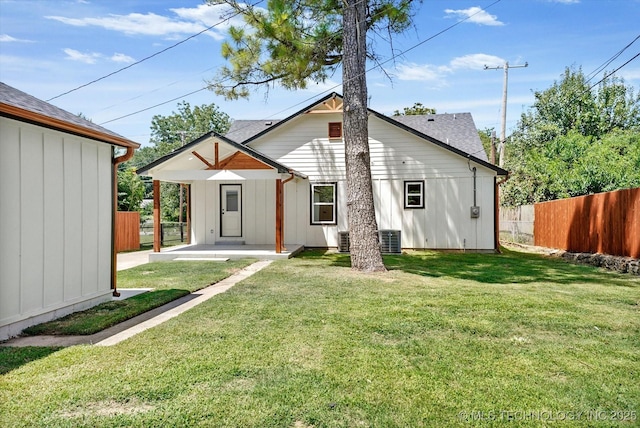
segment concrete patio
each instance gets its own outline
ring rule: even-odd
[[[287,259],[293,257],[304,249],[304,245],[300,244],[285,244],[285,249],[280,253],[276,253],[273,245],[253,245],[231,244],[218,244],[214,245],[196,245],[167,248],[158,253],[154,252],[149,252],[149,262],[175,260],[218,260],[223,261],[231,259],[254,258],[264,260],[268,260]]]

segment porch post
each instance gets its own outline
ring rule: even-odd
[[[276,237],[275,235],[276,245],[275,252],[279,254],[282,252],[282,180],[278,178],[276,181],[276,230],[275,228]]]
[[[191,184],[187,184],[185,185],[186,189],[186,207],[187,211],[186,216],[186,225],[187,233],[186,244],[191,244]]]
[[[154,199],[153,204],[154,226],[153,252],[160,252],[161,244],[160,233],[161,223],[160,218],[161,214],[160,207],[160,180],[153,180],[153,195]]]

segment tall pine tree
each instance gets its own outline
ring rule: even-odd
[[[208,0],[212,4],[226,4],[236,13],[241,14],[248,28],[231,27],[229,31],[230,41],[223,44],[222,55],[229,63],[211,83],[211,88],[229,99],[248,97],[254,87],[268,87],[276,82],[283,87],[292,90],[306,88],[310,81],[323,82],[342,65],[344,98],[343,121],[347,176],[347,207],[349,223],[352,268],[361,271],[385,271],[378,242],[371,177],[368,132],[366,71],[366,59],[375,59],[375,55],[367,50],[366,36],[368,31],[383,30],[388,34],[399,33],[411,26],[413,0],[269,0],[266,10],[232,0]]]

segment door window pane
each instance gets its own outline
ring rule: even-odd
[[[238,191],[234,191],[228,190],[226,193],[226,211],[232,212],[236,212],[239,208],[239,204]]]

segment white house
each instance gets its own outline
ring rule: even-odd
[[[0,82],[0,341],[12,337],[28,326],[47,321],[110,299],[115,290],[114,213],[116,165],[128,158],[139,145],[78,116],[67,112]],[[126,149],[126,154],[116,157],[113,150],[118,147]]]
[[[305,247],[345,247],[347,225],[345,156],[342,135],[342,98],[334,93],[281,121],[235,121],[227,135],[207,134],[139,170],[138,174],[151,176],[156,184],[160,181],[183,183],[190,186],[191,243],[202,249],[228,244],[275,246],[276,254],[286,249]],[[376,214],[382,245],[390,245],[390,252],[401,248],[494,251],[497,247],[497,179],[508,172],[489,163],[470,114],[441,114],[422,116],[388,117],[369,109],[369,141]]]

